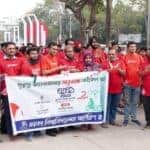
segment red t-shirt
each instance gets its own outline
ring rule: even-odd
[[[0,74],[4,74],[10,76],[16,76],[21,74],[21,68],[24,62],[22,58],[16,57],[15,57],[12,59],[2,57],[4,58],[0,59]]]
[[[59,65],[64,66],[66,66],[66,71],[69,71],[71,69],[76,69],[80,70],[81,69],[80,64],[76,58],[74,57],[75,58],[71,60],[69,59],[65,56],[61,59],[59,59]]]
[[[0,51],[0,59],[1,59],[4,57],[4,53],[1,49]]]
[[[83,55],[82,51],[79,53],[75,53],[75,57],[76,61],[80,62],[78,63],[83,63]]]
[[[106,61],[107,57],[106,52],[105,54],[104,50],[100,49],[95,49],[97,50],[93,50],[93,52],[94,58],[96,63],[100,64]]]
[[[58,55],[54,56],[53,56],[50,54],[43,56],[41,63],[42,70],[49,70],[54,69],[59,67],[59,63],[58,62],[59,58]],[[48,75],[54,75],[59,74],[59,71],[55,71],[57,72],[54,72]]]
[[[109,93],[114,94],[120,93],[122,92],[123,82],[123,75],[120,74],[117,69],[120,68],[125,71],[125,66],[122,60],[121,62],[118,58],[116,61],[112,62],[106,61],[102,64],[102,68],[105,70],[109,70]]]
[[[39,60],[36,64],[32,64],[28,62],[30,61],[26,61],[22,67],[22,73],[21,74],[26,76],[30,76],[34,74],[35,75],[39,76],[42,75],[41,65],[41,61]]]
[[[12,59],[10,59],[4,56],[1,60],[0,58],[0,75],[12,76],[16,76],[21,75],[21,69],[24,62],[23,63],[23,59],[16,57],[15,57]],[[7,94],[6,89],[4,78],[2,76],[0,83],[1,81],[0,86],[0,91],[2,95],[6,95]]]
[[[147,72],[147,74],[146,72],[142,78],[142,94],[145,96],[150,96],[150,72]],[[144,71],[146,67],[150,67],[150,58],[146,57],[145,59],[144,57],[144,63],[142,65],[142,71]]]
[[[139,87],[141,83],[141,79],[140,74],[141,66],[143,62],[143,61],[141,56],[135,53],[133,54],[129,54],[125,55],[124,60],[126,68],[126,74],[125,83],[130,86],[135,87]]]
[[[120,53],[118,53],[117,56],[120,60],[124,61],[124,58],[126,56]]]

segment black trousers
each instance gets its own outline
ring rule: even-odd
[[[8,96],[1,96],[2,102],[3,112],[1,120],[1,127],[2,133],[5,133],[9,135],[12,135],[13,132],[12,131],[11,119],[10,114],[9,105],[8,100]]]
[[[147,125],[150,126],[150,96],[142,96],[143,106],[144,106],[145,118]]]

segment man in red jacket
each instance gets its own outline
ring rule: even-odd
[[[64,71],[67,71],[71,73],[78,72],[79,72],[81,67],[80,68],[80,63],[78,61],[75,56],[74,50],[72,46],[68,45],[68,47],[67,45],[65,49],[64,53],[65,51],[65,56],[59,60],[59,64],[60,66],[64,66],[65,70],[64,68]]]
[[[142,87],[142,97],[144,109],[145,115],[146,124],[145,128],[150,128],[150,49],[148,50],[147,51],[147,55],[145,57],[144,62],[142,66],[142,82],[143,80],[142,84],[143,82]]]
[[[123,87],[123,78],[125,75],[126,70],[123,61],[117,58],[116,50],[114,49],[112,49],[108,51],[108,60],[102,64],[102,67],[103,69],[108,71],[109,73],[109,85],[108,96],[107,113],[107,123],[118,126],[118,125],[115,120],[116,120],[116,116],[117,108],[118,105],[120,100]]]
[[[137,106],[139,99],[140,94],[141,78],[140,74],[141,68],[141,64],[142,66],[143,61],[142,57],[136,53],[137,48],[136,43],[132,42],[129,42],[127,46],[128,50],[128,52],[126,56],[125,54],[124,60],[126,68],[125,85],[125,89],[124,87],[125,93],[125,100],[126,100],[124,120],[123,123],[124,126],[127,126],[130,120],[137,125],[140,126],[141,124],[137,118]]]
[[[0,60],[0,75],[3,76],[3,75],[8,76],[16,76],[21,75],[21,68],[24,62],[23,61],[21,58],[16,57],[16,47],[15,43],[11,42],[7,42],[5,46],[6,46],[5,50],[5,54]],[[2,126],[5,125],[5,132],[10,135],[11,138],[12,133],[12,129],[11,122],[9,106],[8,97],[6,89],[5,82],[3,78],[1,78],[1,84],[0,91],[2,100],[2,104],[4,108],[4,113],[2,115]]]
[[[33,48],[29,48],[27,51],[27,53],[28,57],[26,61],[22,67],[22,75],[31,76],[41,76],[42,74],[42,69],[41,65],[42,61],[42,56],[40,56],[39,51],[37,47],[31,47]]]

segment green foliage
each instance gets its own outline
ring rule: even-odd
[[[143,11],[140,11],[136,9],[132,9],[135,7],[133,5],[129,5],[125,4],[122,0],[118,0],[118,1],[113,10],[112,17],[112,37],[117,39],[118,35],[121,33],[129,34],[130,33],[141,33],[144,37],[146,33],[145,24],[145,16]]]
[[[145,14],[146,0],[129,0],[130,6],[128,3],[128,5],[122,0],[117,0],[116,4],[113,8],[112,13],[112,17],[111,36],[113,40],[117,40],[118,38],[118,34],[123,33],[142,33],[144,37],[146,35],[145,22]],[[49,10],[53,8],[53,4],[55,3],[55,0],[44,0],[44,4],[39,4],[33,11],[38,17],[39,18],[45,21],[49,27],[49,35],[50,39],[56,39],[59,33],[58,22],[56,22],[58,20],[57,15],[53,17],[49,15]],[[96,20],[96,22],[94,28],[94,35],[98,36],[100,40],[100,41],[104,43],[106,39],[105,28],[106,25],[105,20],[106,16],[105,9],[106,9],[103,1],[101,0],[95,0],[97,1],[95,7],[96,12],[95,12],[94,16]],[[71,8],[79,13],[79,8],[81,9],[82,8],[80,17],[81,16],[84,18],[85,24],[89,24],[90,20],[90,5],[92,1],[91,0],[60,0],[65,2],[67,8],[68,6],[71,10]],[[80,29],[81,25],[81,23],[74,11],[74,16],[72,16],[72,28],[73,38],[78,39],[80,39],[81,35]],[[63,28],[63,37],[65,38],[69,37],[69,15],[66,10],[66,13],[62,16]],[[80,4],[76,4],[80,1]],[[142,8],[140,9],[134,9],[136,8]],[[56,23],[54,24],[55,21]]]
[[[146,10],[147,1],[149,0],[129,0],[130,5],[135,7],[141,10]]]

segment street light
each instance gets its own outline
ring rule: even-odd
[[[67,11],[69,15],[69,38],[72,38],[72,18],[73,20],[72,16],[73,16],[72,10],[71,12],[68,8]]]
[[[63,3],[57,2],[57,7],[58,8],[49,10],[49,15],[53,14],[57,14],[59,26],[59,37],[58,35],[59,41],[62,41],[62,33],[63,35],[62,30],[62,16],[64,13],[64,8],[62,4]]]
[[[148,0],[147,3],[147,11],[148,15],[147,24],[147,48],[150,48],[150,0]]]

